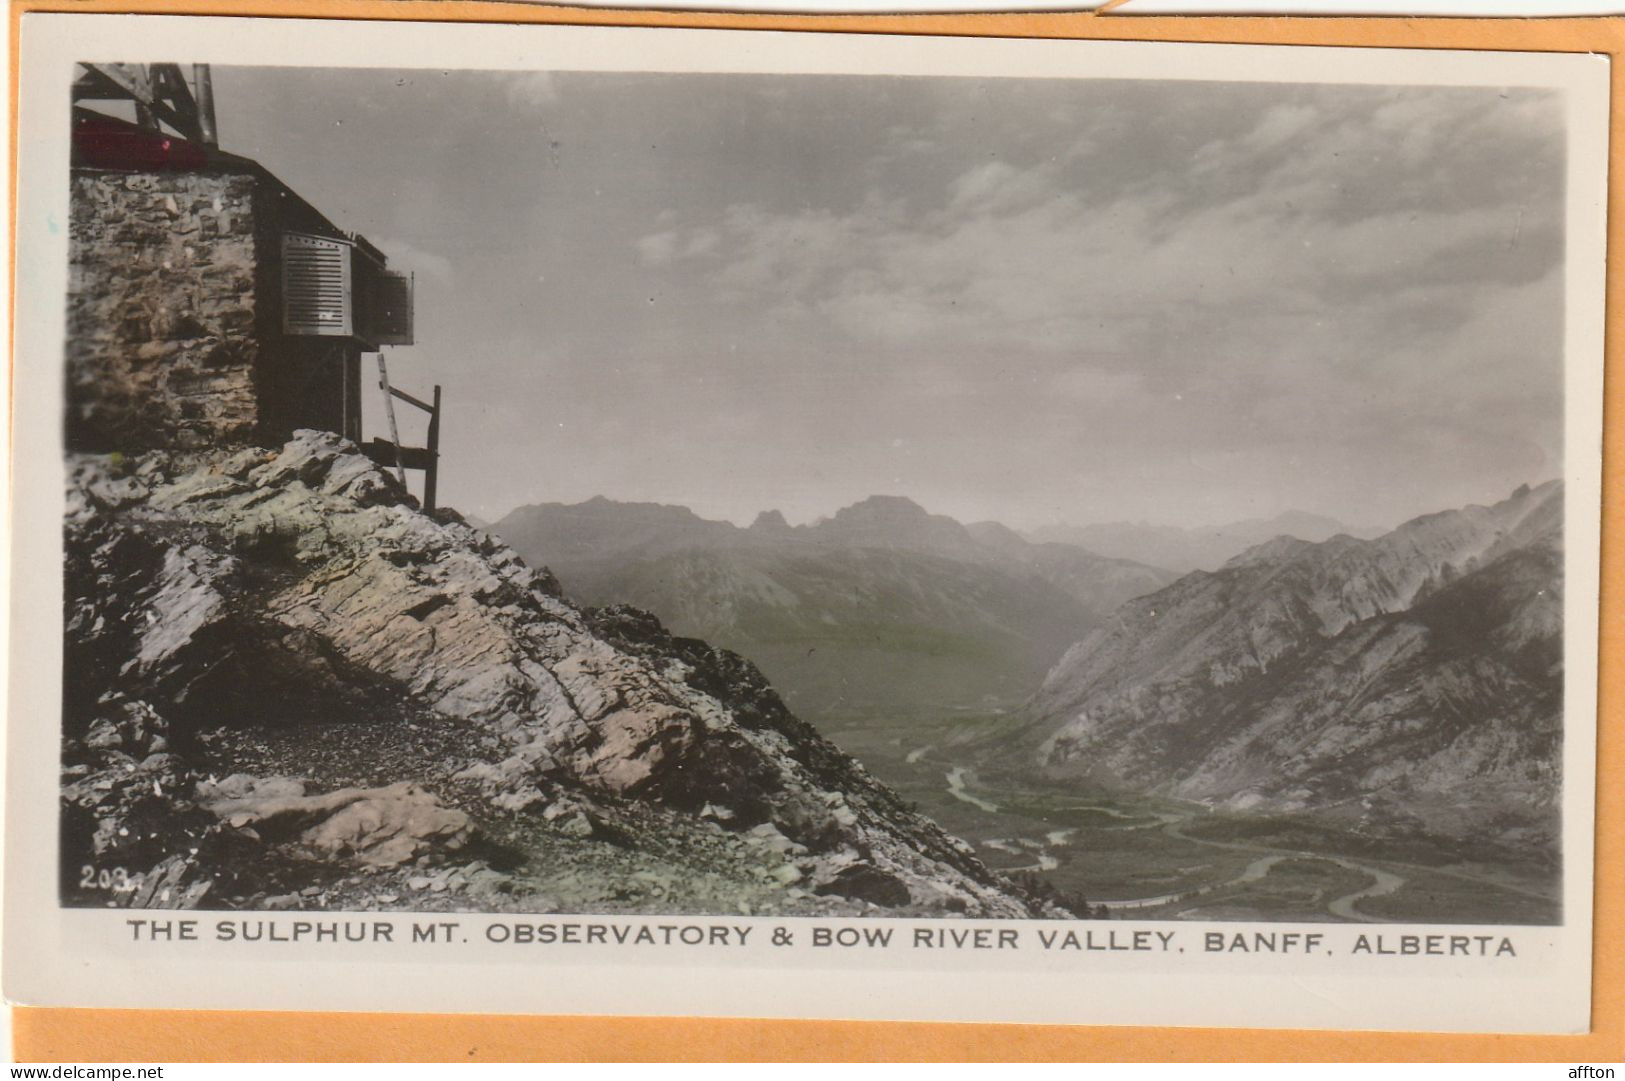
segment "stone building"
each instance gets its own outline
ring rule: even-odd
[[[411,341],[411,279],[388,271],[384,256],[360,236],[346,233],[256,162],[204,144],[76,108],[71,175],[66,438],[69,449],[104,452],[241,443],[277,444],[299,428],[322,429],[361,439],[361,353]]]

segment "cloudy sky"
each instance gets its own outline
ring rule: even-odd
[[[1194,525],[1301,509],[1369,526],[1504,494],[1561,472],[1562,103],[1547,91],[1066,80],[215,69],[222,146],[258,159],[343,227],[363,232],[418,278],[418,345],[388,352],[392,375],[410,390],[445,384],[443,501],[490,519],[526,502],[611,498],[682,503],[705,515],[745,522],[767,507],[806,521],[873,493],[907,494],[934,511],[1019,525],[1132,519]]]

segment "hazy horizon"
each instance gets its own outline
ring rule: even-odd
[[[1354,521],[1290,507],[1275,514],[1211,521],[1182,522],[1141,518],[1129,519],[1057,520],[1020,527],[997,519],[964,519],[929,506],[903,492],[881,491],[854,498],[805,519],[784,514],[790,526],[811,526],[830,519],[839,511],[873,498],[901,498],[910,500],[929,514],[951,517],[965,525],[992,521],[1026,534],[1052,527],[1084,527],[1104,525],[1119,525],[1196,530],[1211,529],[1262,521],[1272,521],[1295,514],[1307,514],[1330,520],[1356,531],[1379,530],[1386,533],[1414,518],[1434,512],[1428,511],[1391,522],[1375,521]],[[776,507],[763,507],[740,518],[704,514],[680,499],[641,500],[619,499],[606,493],[595,493],[581,500],[535,500],[516,504],[492,517],[476,516],[493,524],[524,507],[550,504],[577,506],[599,500],[620,504],[648,504],[687,509],[704,520],[728,523],[740,528],[748,528],[759,514],[782,510]],[[1480,501],[1480,505],[1491,505],[1504,501],[1516,491],[1516,486],[1491,499]],[[1529,488],[1537,488],[1562,478],[1554,476],[1524,482]],[[1468,504],[1434,509],[1440,511],[1460,509]]]
[[[1517,485],[1562,473],[1563,163],[1562,99],[1546,90],[1074,80],[215,68],[221,146],[258,160],[341,226],[361,232],[417,277],[417,346],[387,352],[393,379],[410,391],[445,385],[441,501],[493,522],[519,504],[608,498],[685,505],[704,517],[745,524],[766,508],[805,523],[873,493],[902,493],[935,513],[1020,527],[1140,520],[1200,527],[1300,510],[1371,528],[1454,506],[1503,500]],[[381,401],[368,392],[367,434],[382,431]],[[403,437],[420,438],[418,417],[404,410]]]

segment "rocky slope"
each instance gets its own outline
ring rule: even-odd
[[[70,902],[184,907],[507,908],[529,911],[916,912],[1019,916],[1059,911],[1001,879],[790,713],[752,665],[697,641],[673,638],[651,616],[625,608],[585,612],[562,600],[555,580],[452,512],[423,515],[393,480],[336,435],[303,431],[280,450],[71,458],[66,539],[63,891]]]
[[[1033,702],[1023,755],[1046,772],[1243,808],[1286,810],[1343,806],[1370,819],[1402,820],[1429,831],[1550,835],[1559,789],[1562,688],[1562,488],[1554,481],[1490,507],[1470,507],[1419,518],[1371,541],[1339,536],[1316,545],[1283,537],[1245,552],[1214,573],[1198,572],[1118,610],[1111,621],[1069,650]]]
[[[1013,704],[1025,696],[1077,637],[1123,600],[1166,584],[1173,575],[1131,561],[1106,559],[1068,545],[1033,545],[993,522],[968,527],[902,498],[876,495],[813,525],[792,527],[776,512],[763,512],[748,530],[700,518],[683,507],[592,500],[578,505],[546,504],[519,509],[492,527],[532,563],[552,567],[571,596],[593,604],[628,603],[653,612],[675,630],[739,651],[761,666],[797,711],[809,717],[916,714]]]

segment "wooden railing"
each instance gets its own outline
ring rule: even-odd
[[[380,352],[378,359],[381,389],[385,392],[385,403],[391,439],[374,438],[361,448],[373,460],[384,466],[393,466],[402,485],[406,485],[405,469],[422,470],[425,475],[423,509],[430,512],[436,507],[439,438],[441,407],[441,386],[433,386],[432,405],[390,385],[385,360]],[[404,447],[400,443],[393,402],[397,398],[428,413],[429,423],[425,447]]]

